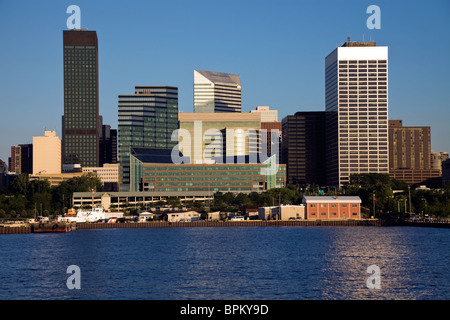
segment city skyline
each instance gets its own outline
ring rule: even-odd
[[[106,123],[117,129],[117,96],[135,86],[175,86],[179,88],[179,110],[186,113],[193,112],[193,70],[199,69],[240,75],[242,83],[242,112],[249,112],[257,106],[266,106],[279,111],[279,120],[300,111],[323,111],[325,107],[324,62],[326,56],[350,36],[352,41],[374,40],[378,45],[389,47],[389,120],[400,119],[408,126],[431,126],[431,148],[436,151],[450,151],[448,140],[450,130],[446,123],[450,117],[445,89],[449,87],[450,81],[446,76],[450,69],[450,62],[445,59],[450,50],[450,44],[440,39],[450,25],[445,16],[450,4],[444,1],[436,1],[427,6],[427,15],[423,14],[422,2],[396,2],[376,1],[381,9],[381,30],[369,30],[366,26],[368,2],[343,1],[338,4],[328,1],[313,3],[306,1],[250,1],[240,4],[240,11],[236,13],[234,1],[223,4],[198,1],[190,4],[178,1],[144,3],[140,1],[110,5],[104,2],[91,3],[83,1],[75,3],[54,1],[46,4],[29,2],[19,5],[11,2],[0,4],[1,35],[5,45],[0,57],[3,75],[0,79],[1,108],[3,116],[0,122],[0,159],[7,162],[11,146],[32,143],[32,137],[43,135],[44,130],[57,130],[57,136],[62,138],[61,120],[64,110],[62,31],[67,30],[67,7],[73,3],[81,7],[81,27],[97,32],[99,40],[99,111]],[[155,9],[170,12],[171,20],[150,15],[151,19],[138,19]],[[230,34],[214,38],[209,37],[227,26],[231,28]],[[217,19],[233,14],[233,24]],[[194,33],[200,26],[208,26],[203,34]],[[123,20],[122,15],[134,17]],[[206,38],[203,43],[198,36]],[[152,35],[144,41],[146,34]],[[26,36],[27,42],[20,42]]]

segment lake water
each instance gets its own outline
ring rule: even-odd
[[[300,300],[395,299],[446,300],[450,298],[450,276],[448,271],[450,230],[434,228],[400,227],[204,227],[200,228],[159,228],[79,230],[63,234],[17,234],[0,236],[0,299],[49,299],[53,300],[68,299],[179,300],[183,299],[214,300],[240,299],[245,300]],[[67,289],[67,279],[72,275],[66,272],[71,264],[79,267],[81,289]],[[366,271],[371,264],[379,267],[380,289],[369,289],[366,282],[371,275]]]

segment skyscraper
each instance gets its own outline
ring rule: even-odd
[[[118,100],[118,137],[119,177],[121,191],[129,191],[130,187],[130,147],[165,149],[172,149],[177,143],[177,141],[171,141],[171,135],[178,127],[178,88],[167,86],[135,86],[135,95],[119,95]]]
[[[324,185],[326,182],[326,164],[325,141],[325,112],[322,111],[298,112],[293,115],[286,116],[282,121],[282,163],[286,164],[287,176],[287,180],[289,184],[294,184],[298,186],[315,185]]]
[[[11,146],[11,156],[9,159],[9,171],[14,172],[18,174],[26,173],[31,174],[33,170],[33,144],[21,144],[17,146]]]
[[[194,112],[204,112],[208,113],[219,112],[241,112],[241,84],[239,75],[215,72],[207,71],[194,70]]]
[[[349,40],[337,48],[326,57],[325,62],[326,117],[327,159],[327,179],[329,185],[340,185],[349,181],[350,174],[367,173],[389,173],[388,162],[388,46],[378,46],[373,42],[353,42]]]
[[[99,103],[98,99],[99,95],[98,62],[98,41],[96,32],[83,29],[74,29],[67,31],[63,31],[64,57],[64,115],[62,119],[63,157],[64,164],[81,164],[82,166],[95,167],[99,165],[99,137],[101,124],[99,117]]]

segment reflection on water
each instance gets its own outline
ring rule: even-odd
[[[449,231],[441,229],[396,227],[228,227],[222,228],[125,229],[81,230],[65,234],[28,234],[4,235],[0,237],[0,248],[2,255],[0,262],[0,299],[287,299],[449,299],[450,280],[446,268],[450,257],[448,247]],[[68,275],[65,271],[69,265],[78,265],[81,270],[81,290],[70,290],[65,286]],[[381,289],[368,289],[366,283],[370,276],[366,269],[371,265],[379,266],[381,274]]]

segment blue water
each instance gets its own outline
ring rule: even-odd
[[[450,299],[450,278],[448,270],[450,230],[446,229],[403,227],[213,227],[209,228],[113,229],[81,230],[63,234],[17,234],[0,236],[0,299],[163,299],[205,299],[209,300],[236,299],[330,300],[365,299]],[[80,267],[80,289],[67,289],[67,268],[70,264]],[[366,280],[372,275],[366,272],[370,264],[380,267],[380,289],[368,289]]]

